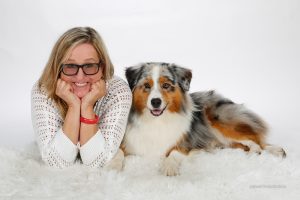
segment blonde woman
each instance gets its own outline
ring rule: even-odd
[[[54,46],[47,64],[38,82],[33,86],[32,93],[32,121],[37,141],[43,161],[50,166],[54,166],[60,168],[71,166],[79,160],[86,165],[95,168],[104,166],[115,156],[124,135],[132,99],[131,92],[126,82],[113,75],[114,70],[104,44],[99,34],[93,29],[89,27],[77,27],[69,30],[60,37]]]

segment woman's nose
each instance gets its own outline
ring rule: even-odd
[[[79,68],[79,70],[76,76],[76,78],[80,80],[84,78],[86,76],[83,71],[82,68]]]

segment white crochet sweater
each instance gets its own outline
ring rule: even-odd
[[[32,122],[37,141],[43,161],[50,166],[54,166],[60,168],[64,168],[73,165],[77,159],[79,153],[81,158],[82,163],[88,166],[95,168],[104,166],[115,154],[117,151],[123,138],[125,131],[132,100],[132,94],[126,82],[117,77],[113,77],[111,80],[107,81],[107,94],[96,102],[94,109],[95,113],[100,117],[99,126],[99,130],[87,143],[82,146],[73,144],[69,138],[63,133],[62,126],[64,121],[53,100],[47,98],[47,93],[43,88],[40,90],[37,83],[32,87],[31,100]]]

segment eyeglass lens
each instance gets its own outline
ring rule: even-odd
[[[95,63],[89,63],[87,64],[82,65],[72,64],[64,64],[62,70],[62,72],[66,75],[76,75],[78,72],[81,67],[84,73],[84,74],[89,75],[93,75],[97,73],[99,69],[99,64]]]

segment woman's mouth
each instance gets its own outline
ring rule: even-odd
[[[87,85],[87,82],[81,83],[74,82],[76,83],[74,84],[78,87],[83,87]]]

